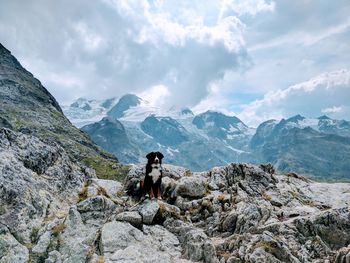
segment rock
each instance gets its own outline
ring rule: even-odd
[[[142,217],[142,220],[144,224],[152,224],[153,221],[158,212],[159,208],[159,205],[157,200],[149,200],[147,199],[139,206],[138,211]]]
[[[157,262],[161,259],[164,262],[177,262],[181,256],[179,242],[176,237],[161,226],[144,226],[144,233],[126,222],[113,221],[104,225],[102,229],[101,237],[102,251],[107,262]]]
[[[25,263],[29,261],[29,252],[27,248],[18,242],[14,236],[10,233],[7,227],[1,224],[0,225],[0,262],[3,263],[13,263],[11,262]]]
[[[115,219],[115,220],[120,221],[124,221],[129,223],[133,226],[140,229],[142,228],[142,216],[136,211],[126,211],[128,212],[123,212],[118,214]]]
[[[31,236],[33,229],[38,229],[46,217],[55,215],[60,210],[66,210],[72,202],[74,203],[83,184],[85,179],[85,175],[80,167],[75,163],[71,161],[64,149],[54,142],[46,142],[33,136],[11,131],[7,129],[0,129],[0,192],[1,204],[0,222],[5,223],[9,227],[11,232],[16,233],[18,237],[26,243],[30,243]]]
[[[350,244],[349,246],[339,249],[336,254],[334,263],[350,263]]]
[[[207,236],[204,232],[204,231],[197,229],[193,229],[191,230],[185,234],[183,243],[184,253],[187,258],[191,260],[198,261],[202,260],[209,263],[219,262],[219,261],[216,256],[216,253],[215,248]]]
[[[172,217],[178,219],[180,218],[180,215],[181,211],[177,206],[171,205],[167,203],[162,201],[158,201],[159,209],[157,216],[163,221],[168,218]]]
[[[98,229],[92,225],[86,225],[84,224],[80,214],[75,206],[70,208],[69,213],[63,224],[62,231],[58,234],[59,240],[59,244],[58,249],[61,256],[63,262],[72,262],[76,263],[83,262],[85,263],[87,258],[93,249],[93,246],[98,236],[97,231]]]
[[[198,176],[190,176],[188,177],[182,177],[178,182],[175,189],[175,196],[191,197],[195,198],[199,198],[204,196],[207,192],[207,182],[205,178]]]
[[[61,256],[61,255],[58,251],[54,250],[55,251],[51,251],[48,255],[48,257],[45,261],[45,263],[62,263]]]
[[[227,181],[224,173],[222,173],[222,169],[219,168],[221,167],[216,167],[211,170],[211,174],[210,179],[209,186],[211,189],[212,190],[218,190],[227,186]]]
[[[120,195],[123,188],[123,186],[120,182],[112,180],[95,179],[91,179],[91,181],[90,185],[92,185],[96,187],[98,192],[99,191],[102,192],[106,195],[111,198],[115,198],[119,196],[117,195]]]

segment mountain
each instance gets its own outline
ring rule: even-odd
[[[99,121],[106,116],[108,111],[117,103],[118,99],[116,98],[112,98],[104,100],[89,100],[85,98],[80,98],[75,101],[69,105],[63,106],[62,109],[64,113],[70,120],[75,126],[79,127]]]
[[[299,115],[297,115],[288,119],[279,121],[274,120],[270,120],[263,123],[257,128],[256,133],[251,140],[250,145],[256,156],[258,162],[271,162],[279,169],[283,171],[296,171],[305,175],[329,178],[348,179],[349,177],[348,172],[350,168],[350,164],[348,160],[350,157],[350,137],[346,136],[341,136],[338,134],[347,135],[347,121],[342,121],[332,120],[327,117],[321,117],[317,119],[308,119]]]
[[[213,111],[208,111],[195,116],[192,122],[197,128],[204,131],[208,136],[229,142],[229,144],[235,146],[242,147],[247,144],[251,136],[250,136],[253,130],[245,125],[241,120],[234,116],[228,116],[222,113],[217,112]]]
[[[110,117],[104,117],[102,120],[96,123],[90,124],[83,127],[82,130],[90,135],[91,139],[97,144],[107,151],[116,155],[121,156],[123,160],[127,163],[134,163],[139,161],[140,154],[138,148],[131,144],[125,129],[121,122],[117,120]]]
[[[169,117],[160,117],[150,116],[145,119],[141,124],[141,129],[147,134],[151,136],[158,142],[163,145],[176,146],[184,142],[188,141],[189,137],[186,130],[180,123],[173,119]]]
[[[123,96],[122,96],[116,104],[108,111],[107,115],[109,116],[117,119],[122,117],[124,116],[126,111],[133,107],[140,105],[142,100],[140,98],[133,94],[127,94]]]
[[[193,123],[194,116],[190,111],[185,109],[185,111],[174,108],[168,111],[174,117],[164,116],[159,116],[152,114],[146,117],[140,121],[136,118],[134,113],[139,111],[140,107],[134,107],[127,111],[125,117],[119,119],[128,139],[128,144],[135,146],[140,152],[133,150],[127,145],[124,150],[116,146],[117,151],[123,151],[123,154],[118,156],[121,162],[132,163],[130,155],[135,160],[141,158],[151,151],[158,150],[166,154],[166,162],[177,165],[184,165],[196,171],[206,170],[215,165],[224,165],[232,161],[249,160],[250,153],[242,148],[238,149],[233,146],[236,141],[238,145],[243,145],[242,140],[237,138],[230,138],[230,140],[222,140],[214,136],[208,136],[207,131],[202,129],[198,129]],[[125,134],[117,134],[112,126],[107,126],[102,133],[99,129],[92,129],[92,127],[100,127],[105,126],[104,121],[100,121],[94,126],[90,125],[82,127],[92,138],[95,142],[106,150],[113,152],[113,148],[117,141],[125,142]],[[240,136],[246,140],[251,135],[245,134]],[[242,123],[237,123],[237,127],[247,127]],[[242,134],[247,130],[242,129]],[[226,131],[231,134],[233,131]]]
[[[0,109],[1,113],[0,144],[0,262],[32,263],[69,262],[79,263],[118,262],[249,262],[335,262],[346,263],[350,256],[350,183],[326,183],[314,182],[295,173],[281,174],[270,164],[255,165],[234,163],[200,172],[193,172],[187,168],[163,164],[162,194],[163,200],[147,200],[140,202],[134,194],[144,174],[145,164],[140,164],[123,167],[93,144],[83,132],[71,125],[50,93],[28,72],[24,70],[13,56],[0,45]],[[213,156],[223,160],[225,152],[219,155],[220,147],[225,144],[217,138],[212,138],[192,124],[193,117],[178,120],[166,117],[152,116],[146,130],[150,133],[160,127],[172,135],[187,135],[186,140],[176,141],[175,145],[184,149],[177,157],[185,156],[189,163],[196,159],[199,167],[203,159],[208,163]],[[154,138],[143,131],[140,122],[125,122],[126,130],[121,122],[111,117],[106,117],[98,123],[87,126],[102,143],[104,136],[122,148],[131,145],[131,138],[126,131],[134,132],[142,147],[150,143],[158,144],[161,137]],[[322,133],[309,127],[301,129],[285,125],[287,120],[264,125],[264,136],[269,135],[270,125],[295,133],[306,130],[310,140],[322,136],[349,139],[338,135]],[[89,106],[82,104],[75,105],[89,110]],[[205,140],[212,142],[210,152]],[[88,159],[93,167],[82,164]],[[111,175],[110,179],[98,179],[96,174],[105,178]],[[170,150],[174,146],[160,145]],[[195,151],[186,153],[192,147]]]
[[[103,150],[91,141],[87,134],[83,132],[71,124],[69,120],[65,117],[59,105],[55,99],[30,72],[24,69],[14,56],[0,43],[0,128],[3,127],[26,134],[29,134],[51,143],[56,143],[62,146],[72,160],[76,160],[85,164],[95,166],[98,176],[104,176],[108,167],[111,174],[116,173],[111,168],[117,161],[116,157]],[[99,162],[91,162],[91,160],[99,160]]]

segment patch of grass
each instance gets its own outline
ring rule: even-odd
[[[87,199],[88,191],[88,187],[86,183],[80,192],[79,191],[78,198],[79,198],[78,203],[82,201]]]
[[[95,262],[96,263],[105,263],[105,259],[104,256],[98,256]]]
[[[83,163],[88,166],[94,169],[98,178],[103,179],[122,181],[124,180],[128,173],[130,169],[130,167],[126,165],[123,165],[114,161],[105,159],[97,156],[98,157],[88,157],[82,160]]]
[[[226,251],[222,251],[224,252],[220,252],[219,251],[218,256],[225,259],[225,263],[230,257],[231,255],[232,254]]]
[[[262,196],[264,200],[269,201],[273,200],[272,199],[272,197],[265,192],[263,192]]]
[[[57,225],[52,228],[52,234],[55,238],[56,237],[66,229],[66,225],[62,223],[61,223]]]
[[[188,176],[188,177],[193,175],[192,171],[188,170],[186,170],[184,176]]]
[[[40,227],[33,227],[30,235],[30,239],[32,243],[36,243],[38,238],[38,233],[40,229]]]
[[[5,207],[4,206],[0,206],[0,215],[4,215],[7,211]]]
[[[265,241],[261,241],[256,244],[255,245],[253,248],[254,251],[257,248],[261,248],[268,252],[275,248],[275,245],[267,242]]]
[[[98,191],[98,195],[103,195],[104,196],[109,197],[107,193],[106,189],[100,186],[99,186],[97,190]]]

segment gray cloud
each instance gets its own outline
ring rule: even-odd
[[[208,94],[207,88],[209,83],[222,77],[227,70],[235,70],[249,65],[249,59],[242,38],[242,27],[238,18],[232,17],[219,21],[209,26],[202,22],[194,22],[191,12],[185,12],[181,21],[167,15],[166,7],[150,4],[146,1],[139,1],[136,5],[121,1],[24,1],[0,2],[0,40],[15,54],[28,70],[32,71],[62,103],[82,96],[99,98],[122,95],[127,92],[141,92],[159,84],[167,86],[171,94],[168,104],[195,105]]]

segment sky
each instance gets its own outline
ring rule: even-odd
[[[283,0],[278,1],[264,0],[182,0],[99,0],[93,1],[77,0],[73,1],[35,0],[0,0],[0,42],[12,52],[26,69],[33,73],[55,97],[61,105],[66,105],[81,97],[92,99],[103,99],[133,93],[145,97],[153,104],[162,108],[189,107],[196,113],[208,110],[217,110],[236,116],[249,125],[256,126],[264,120],[286,118],[298,114],[308,117],[317,117],[325,114],[336,119],[350,119],[350,0],[331,1],[327,0]]]

